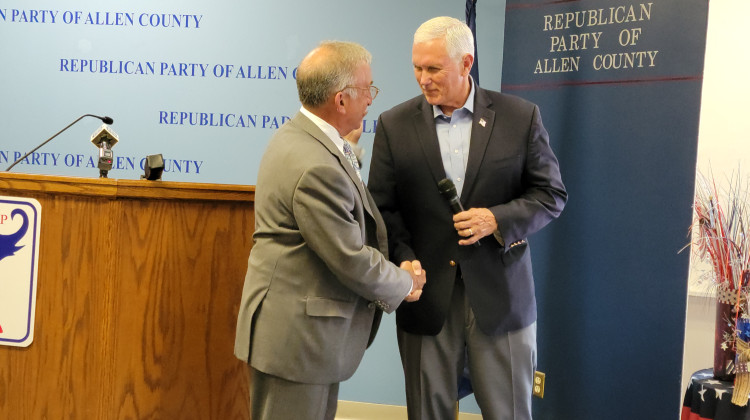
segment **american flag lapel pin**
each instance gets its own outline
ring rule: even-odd
[[[484,118],[480,118],[479,123],[482,127],[485,127],[486,126],[486,122]]]

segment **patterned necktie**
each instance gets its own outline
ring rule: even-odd
[[[361,177],[359,164],[357,159],[349,143],[344,140],[343,148],[345,156],[355,170],[357,175],[361,182],[362,178]]]

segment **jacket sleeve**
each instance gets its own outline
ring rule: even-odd
[[[411,289],[412,281],[410,275],[389,262],[377,249],[365,244],[363,236],[364,229],[360,224],[366,222],[355,217],[357,202],[359,194],[352,182],[340,168],[328,165],[316,165],[310,167],[301,177],[295,190],[293,201],[293,210],[300,232],[308,246],[324,262],[339,281],[352,291],[370,301],[377,301],[387,303],[383,309],[390,313],[400,304]]]
[[[521,240],[538,231],[560,215],[567,200],[567,193],[561,178],[558,161],[550,146],[548,133],[543,125],[538,107],[534,105],[528,123],[527,154],[522,176],[522,191],[518,197],[504,204],[494,206],[490,208],[498,223],[498,230],[503,239],[506,250],[514,243]]]

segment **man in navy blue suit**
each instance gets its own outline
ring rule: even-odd
[[[462,21],[441,16],[425,22],[415,33],[412,54],[414,74],[423,93],[383,113],[378,120],[368,185],[388,227],[390,259],[408,270],[415,263],[430,272],[431,278],[418,302],[402,304],[397,311],[398,342],[405,374],[409,420],[452,419],[461,375],[467,365],[475,395],[484,419],[531,419],[531,387],[536,363],[536,306],[528,237],[559,216],[568,197],[537,106],[521,98],[482,89],[468,76],[474,61],[472,32]],[[465,210],[454,215],[437,185],[444,177],[452,180]]]

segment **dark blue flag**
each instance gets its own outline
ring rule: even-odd
[[[476,4],[477,0],[466,0],[466,23],[471,30],[474,37],[474,63],[470,73],[474,81],[479,85],[478,60],[477,46],[476,33]]]
[[[471,30],[474,37],[474,62],[470,74],[476,84],[479,85],[478,61],[476,33],[476,4],[477,0],[466,0],[466,23]],[[465,365],[462,374],[458,379],[458,400],[473,393],[473,388],[471,382],[468,365]]]

